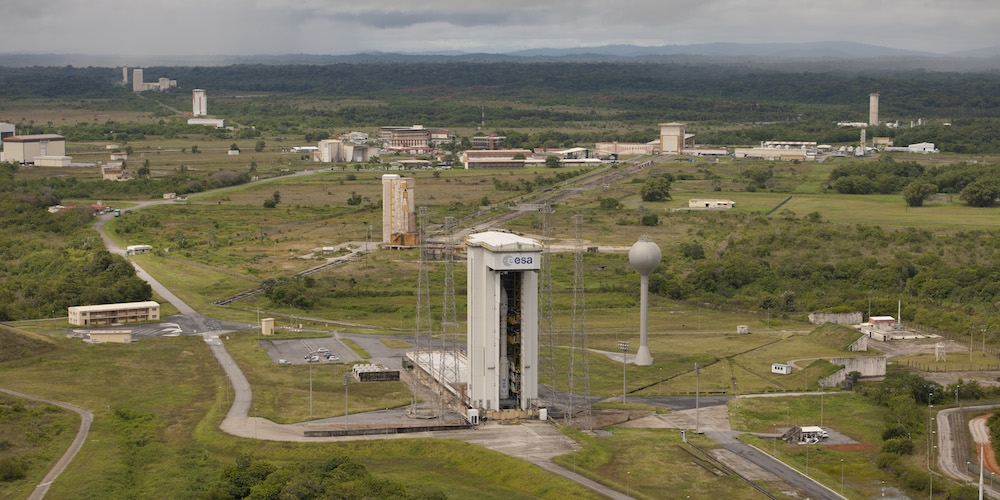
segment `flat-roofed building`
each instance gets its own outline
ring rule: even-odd
[[[438,144],[447,143],[452,139],[452,134],[447,129],[434,129],[426,128],[422,125],[414,125],[409,127],[393,126],[384,126],[379,128],[379,140],[386,149],[408,150],[406,149],[422,150],[434,147]]]
[[[129,173],[125,168],[122,162],[109,162],[108,164],[101,167],[102,176],[102,180],[121,181],[125,181],[130,179]]]
[[[101,325],[109,325],[121,323],[160,320],[160,305],[154,301],[78,306],[72,306],[68,308],[69,323],[80,326]]]
[[[130,255],[147,254],[152,252],[152,245],[129,245],[126,249],[126,254]]]
[[[66,146],[65,137],[54,134],[36,134],[34,135],[14,135],[3,138],[3,148],[5,155],[5,160],[27,165],[33,165],[37,163],[36,158],[42,158],[42,163],[53,163],[45,161],[45,157],[62,158],[70,158],[65,156]]]
[[[131,343],[132,339],[131,330],[92,330],[89,335],[89,342],[94,344],[107,343]]]
[[[471,138],[472,148],[478,150],[492,150],[500,148],[504,145],[506,138],[505,136],[500,136],[496,134],[491,134],[487,136],[475,136]]]
[[[465,169],[498,168],[525,168],[526,160],[531,158],[533,154],[531,150],[525,149],[509,149],[505,150],[467,150],[462,153],[462,161]],[[543,159],[540,163],[544,163]]]
[[[689,208],[725,210],[733,208],[735,204],[734,201],[726,199],[707,199],[697,198],[695,199],[689,199]]]

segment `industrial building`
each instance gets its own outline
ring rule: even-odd
[[[375,152],[373,148],[363,144],[350,143],[337,139],[319,141],[317,147],[313,152],[313,161],[326,163],[345,162],[350,162],[361,163],[366,162],[372,157]]]
[[[190,125],[200,125],[213,127],[218,128],[225,128],[225,119],[207,118],[191,118],[186,122]]]
[[[275,331],[275,318],[262,318],[261,321],[261,334],[267,336],[274,335]]]
[[[472,148],[476,150],[492,150],[501,148],[504,144],[506,137],[495,134],[491,134],[487,136],[475,136],[471,138]]]
[[[207,92],[203,89],[194,89],[192,92],[192,117],[207,116]]]
[[[415,211],[415,180],[411,178],[404,178],[397,174],[386,174],[382,176],[383,194],[383,245],[391,247],[416,246],[419,242]]]
[[[466,169],[523,168],[526,166],[535,166],[544,164],[544,159],[538,159],[532,158],[533,152],[527,149],[508,149],[504,150],[467,150],[462,153],[461,161]],[[515,156],[523,156],[523,158],[515,158]]]
[[[677,122],[671,122],[669,123],[663,123],[659,124],[660,130],[660,154],[681,154],[684,148],[694,148],[694,134],[689,134],[685,133],[685,125]]]
[[[36,135],[13,135],[3,138],[3,148],[5,161],[17,162],[23,165],[50,166],[68,166],[72,157],[65,156],[66,142],[63,136],[52,134],[38,134]]]
[[[902,152],[918,154],[940,153],[939,149],[936,148],[934,143],[921,143],[911,144],[905,147],[885,147],[884,150],[890,152]]]
[[[152,90],[161,91],[166,91],[177,87],[177,81],[166,78],[159,78],[157,82],[144,83],[143,69],[139,68],[135,68],[133,71],[133,92],[140,92]]]
[[[453,135],[447,129],[432,129],[426,128],[421,125],[414,125],[410,127],[390,126],[379,127],[379,140],[384,148],[390,150],[403,150],[424,151],[435,147],[439,144],[447,143],[453,140]]]
[[[469,375],[468,384],[469,406],[487,412],[505,410],[532,410],[538,395],[538,274],[543,246],[538,241],[504,232],[489,231],[468,236],[465,241],[468,252],[467,278],[468,282],[467,343]]]
[[[623,155],[672,154],[684,154],[696,156],[721,156],[729,153],[725,148],[699,148],[695,146],[695,135],[686,133],[684,124],[676,122],[659,123],[660,131],[660,137],[656,140],[645,143],[600,142],[595,144],[595,149],[598,154],[611,156],[616,159]]]
[[[70,324],[81,326],[98,325],[109,325],[121,323],[160,320],[160,305],[154,301],[139,302],[94,305],[84,306],[72,306],[68,308],[68,320]]]
[[[599,142],[595,144],[595,150],[598,154],[602,154],[615,157],[616,158],[627,155],[640,155],[659,154],[660,148],[660,141],[657,140],[646,143],[621,143],[616,141],[612,142]]]
[[[4,122],[0,122],[0,140],[13,136],[16,132],[16,128],[14,124]]]

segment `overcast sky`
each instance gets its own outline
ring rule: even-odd
[[[493,0],[379,0],[346,2],[321,0],[4,0],[0,20],[3,53],[50,53],[152,55],[335,54],[375,51],[424,52],[428,51],[505,52],[529,48],[565,48],[614,44],[652,45],[733,42],[853,41],[898,48],[942,53],[1000,45],[1000,3],[995,0],[685,0]]]

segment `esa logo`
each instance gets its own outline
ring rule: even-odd
[[[517,257],[508,255],[503,257],[502,261],[505,266],[530,265],[533,263],[533,258],[529,256],[522,257],[517,255]]]

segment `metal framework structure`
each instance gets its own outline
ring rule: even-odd
[[[458,347],[460,340],[459,325],[457,319],[454,274],[454,259],[455,247],[452,233],[456,224],[454,217],[446,217],[444,225],[445,241],[444,253],[445,263],[444,286],[442,307],[441,330],[441,351],[439,372],[442,376],[441,385],[446,384],[444,374],[450,370],[450,377],[454,384],[461,384],[459,372]],[[451,366],[445,366],[447,362],[444,353],[449,351],[448,342],[450,342],[451,355],[449,359]],[[461,387],[452,386],[456,394],[461,394]],[[442,386],[442,402],[447,396]]]
[[[570,421],[576,408],[574,391],[578,389],[575,385],[578,369],[582,377],[582,383],[579,389],[582,400],[581,408],[586,427],[589,431],[592,423],[589,398],[590,392],[588,350],[586,335],[586,316],[584,290],[583,248],[582,232],[583,216],[579,213],[574,215],[575,237],[574,262],[573,313],[570,352],[568,394],[569,405],[568,414]]]
[[[551,207],[545,206],[538,209],[541,214],[543,230],[543,250],[541,258],[539,314],[541,334],[547,336],[548,346],[548,352],[546,358],[548,368],[549,384],[555,400],[558,391],[555,356],[555,344],[554,311],[552,295],[551,231],[551,215],[553,211]]]
[[[427,348],[431,348],[429,344],[432,332],[432,321],[430,303],[428,269],[428,250],[425,235],[425,230],[427,226],[427,207],[419,207],[419,225],[418,229],[420,237],[419,250],[419,263],[416,318],[414,334],[414,342],[415,360],[419,363],[422,348],[424,343],[420,336],[425,335],[428,343]],[[416,412],[417,400],[414,392],[413,411]],[[414,370],[415,375],[418,370]]]

